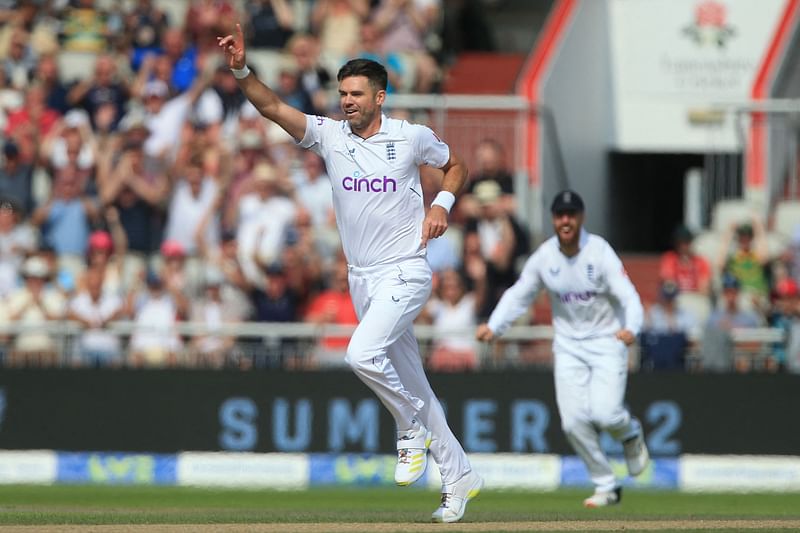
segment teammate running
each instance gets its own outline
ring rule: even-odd
[[[647,465],[649,458],[640,423],[623,406],[627,375],[627,347],[634,342],[643,322],[643,311],[639,296],[627,276],[617,255],[604,239],[583,230],[584,204],[579,195],[568,190],[558,193],[551,206],[552,220],[556,235],[543,243],[527,261],[518,281],[505,292],[486,324],[478,326],[476,337],[482,341],[491,341],[506,331],[513,321],[525,312],[540,289],[548,290],[553,316],[554,338],[553,345],[556,394],[563,429],[569,441],[586,465],[595,488],[594,494],[583,501],[585,507],[603,507],[621,502],[621,488],[600,445],[599,430],[605,430],[622,443],[629,473],[638,476]]]

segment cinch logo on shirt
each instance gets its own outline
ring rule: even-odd
[[[342,179],[343,188],[348,191],[361,192],[374,192],[376,193],[397,192],[397,184],[395,179],[384,176],[381,178],[358,178],[347,176]]]
[[[560,300],[563,304],[567,304],[580,301],[585,302],[590,300],[597,296],[597,291],[586,291],[584,292],[569,292],[560,294]]]

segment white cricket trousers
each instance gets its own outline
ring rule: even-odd
[[[612,336],[578,340],[556,335],[553,346],[555,365],[554,371],[556,395],[563,430],[574,449],[587,466],[591,480],[599,491],[611,491],[618,485],[608,459],[600,446],[599,432],[604,429],[616,440],[621,441],[637,435],[641,429],[637,421],[633,419],[623,404],[626,386],[628,353],[624,343]]]
[[[448,426],[444,412],[425,375],[417,341],[413,332],[413,322],[427,301],[431,291],[431,271],[426,259],[420,256],[397,264],[363,268],[349,266],[350,293],[359,321],[347,349],[346,361],[360,379],[373,391],[394,417],[398,431],[411,430],[415,416],[433,433],[430,451],[440,470],[443,484],[452,484],[472,469],[462,447]]]

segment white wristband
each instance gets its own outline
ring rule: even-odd
[[[247,65],[246,65],[241,69],[235,69],[231,68],[231,71],[234,77],[235,78],[240,80],[245,78],[249,75],[251,71]]]
[[[443,190],[438,193],[431,205],[438,205],[442,207],[449,213],[451,209],[455,202],[456,198],[454,194],[448,191]]]

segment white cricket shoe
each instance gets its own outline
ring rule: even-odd
[[[397,485],[404,486],[412,484],[420,478],[426,470],[427,460],[427,454],[431,441],[431,432],[421,423],[417,422],[417,427],[414,429],[398,433],[397,449],[398,457],[395,472],[395,480]]]
[[[443,489],[440,506],[432,513],[432,521],[449,523],[459,521],[464,515],[468,501],[476,497],[482,488],[484,483],[483,479],[474,471],[470,471],[452,485],[446,486]]]
[[[624,454],[628,470],[630,475],[635,477],[642,473],[645,469],[649,461],[649,453],[641,431],[638,435],[628,439],[623,442]]]
[[[597,491],[590,497],[584,500],[583,503],[584,507],[589,508],[596,508],[619,504],[622,498],[622,487],[618,487],[611,491]]]

